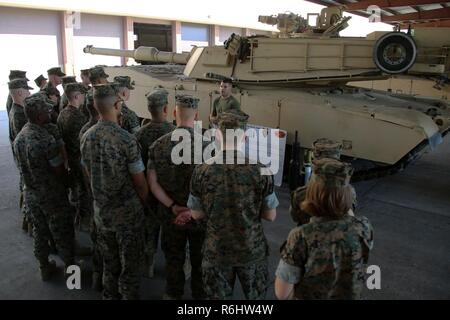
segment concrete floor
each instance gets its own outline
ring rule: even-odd
[[[381,290],[365,290],[364,299],[450,299],[450,137],[433,152],[428,153],[401,173],[380,179],[356,184],[359,205],[357,213],[368,217],[372,223],[375,231],[375,245],[369,263],[381,267]],[[0,299],[99,299],[101,295],[89,288],[89,271],[82,272],[82,290],[70,290],[66,288],[62,275],[47,283],[42,282],[39,277],[37,264],[33,255],[32,239],[21,231],[18,205],[18,173],[13,162],[8,139],[8,125],[5,111],[0,111],[0,213]],[[276,222],[265,224],[266,235],[269,241],[271,250],[270,263],[270,272],[272,280],[279,257],[279,247],[293,226],[288,214],[289,192],[284,188],[279,188],[278,193],[281,204]],[[159,252],[156,267],[156,275],[154,279],[142,279],[142,299],[160,299],[164,291],[164,256]],[[240,287],[236,285],[235,299],[243,297]],[[82,243],[88,243],[87,234],[79,234]],[[274,299],[273,286],[270,287],[267,298]],[[186,286],[186,298],[190,298],[188,286]]]

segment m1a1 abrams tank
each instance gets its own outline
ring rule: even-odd
[[[226,77],[231,78],[235,85],[235,97],[240,100],[243,111],[250,115],[249,123],[287,130],[288,136],[287,141],[290,145],[297,130],[299,134],[301,147],[308,149],[316,139],[326,137],[343,142],[343,154],[351,159],[364,159],[359,163],[365,163],[363,173],[379,175],[400,169],[425,147],[438,145],[450,127],[450,109],[445,101],[395,94],[348,86],[347,82],[388,78],[389,74],[412,73],[425,75],[448,74],[450,67],[448,55],[450,42],[448,30],[437,30],[431,42],[429,38],[420,36],[419,29],[414,36],[400,32],[375,32],[365,38],[339,37],[339,33],[346,25],[349,18],[344,18],[339,8],[325,8],[317,18],[316,26],[308,26],[305,19],[292,13],[275,16],[260,16],[260,22],[278,25],[280,33],[271,37],[259,36],[242,37],[234,34],[221,46],[194,47],[191,52],[183,53],[162,52],[150,47],[140,47],[135,50],[123,50],[96,48],[87,45],[84,53],[129,57],[139,61],[162,62],[167,64],[107,67],[106,72],[112,77],[118,75],[128,75],[136,82],[136,89],[132,94],[129,105],[141,118],[151,118],[147,109],[145,94],[158,86],[169,91],[172,104],[176,93],[188,93],[200,98],[199,117],[206,128],[213,100],[218,96],[217,80]]]

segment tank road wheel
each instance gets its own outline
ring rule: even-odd
[[[417,52],[417,47],[413,39],[405,33],[399,32],[391,32],[379,38],[374,47],[373,56],[374,62],[377,67],[384,72],[390,74],[394,74],[403,73],[410,69],[416,60]]]

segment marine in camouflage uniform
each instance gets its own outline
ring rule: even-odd
[[[26,71],[16,70],[10,70],[9,79],[9,81],[11,81],[15,79],[24,79],[27,81],[29,81],[30,80],[26,78]],[[10,94],[8,94],[6,105],[6,108],[8,117],[13,104],[13,102],[12,98]]]
[[[282,246],[280,262],[276,272],[277,277],[287,283],[294,285],[294,297],[298,299],[359,299],[364,285],[365,265],[368,261],[369,253],[373,246],[373,230],[368,218],[361,216],[356,217],[348,213],[341,216],[313,216],[308,223],[295,228],[290,233],[286,243]],[[339,188],[348,186],[352,170],[350,165],[334,159],[325,158],[316,161],[313,179],[317,180],[327,188]]]
[[[139,298],[140,274],[140,264],[142,252],[142,229],[144,214],[142,204],[133,184],[132,175],[143,174],[145,169],[136,138],[121,128],[116,122],[101,119],[83,135],[81,142],[82,163],[89,177],[90,185],[94,201],[94,219],[98,234],[98,239],[103,259],[103,299],[135,299]],[[97,85],[94,90],[94,100],[99,101],[113,97],[118,100],[114,87],[110,85]]]
[[[138,130],[136,137],[140,145],[141,149],[142,158],[145,164],[147,164],[149,147],[159,138],[173,131],[175,127],[173,124],[167,121],[168,93],[165,89],[157,89],[147,95],[147,102],[149,111],[152,116],[152,120]],[[144,273],[149,277],[153,276],[154,257],[157,250],[161,224],[160,217],[158,217],[158,201],[153,197],[151,197],[147,210],[149,211],[146,216],[145,241],[145,261],[144,266],[146,269]]]
[[[192,175],[188,206],[191,210],[202,212],[206,221],[206,235],[203,250],[203,281],[207,297],[211,299],[232,299],[236,275],[239,279],[246,299],[264,299],[269,285],[268,268],[267,258],[269,254],[269,248],[263,229],[261,217],[263,212],[274,209],[278,206],[278,200],[274,192],[273,176],[261,174],[262,164],[249,164],[249,159],[240,151],[230,149],[220,152],[213,158],[198,166]],[[230,113],[221,113],[217,119],[217,124],[222,133],[227,129],[236,129],[243,126],[239,122],[239,118]],[[231,152],[233,156],[234,164],[226,164],[227,154]]]
[[[66,76],[66,75],[61,69],[61,67],[54,67],[47,70],[48,80],[47,84],[40,90],[45,92],[47,92],[45,91],[51,92],[56,94],[55,89],[57,92],[58,100],[54,105],[54,111],[52,115],[52,122],[56,124],[56,120],[59,113],[61,111],[60,108],[61,97],[58,89],[57,88],[61,83],[62,85],[62,77]]]
[[[50,251],[49,242],[52,237],[55,242],[58,252],[66,267],[74,263],[74,236],[72,210],[67,198],[64,184],[61,178],[52,172],[56,170],[64,172],[63,162],[57,142],[44,126],[50,122],[50,113],[52,106],[40,95],[36,94],[25,99],[25,111],[29,121],[22,129],[14,141],[14,149],[20,172],[24,182],[25,201],[33,219],[34,253],[39,263],[43,280],[48,280],[55,266],[54,262],[48,260]]]
[[[42,90],[45,86],[47,84],[47,80],[49,79],[45,78],[42,74],[38,76],[34,81],[37,86],[40,89],[38,90]]]
[[[291,193],[291,201],[290,205],[289,212],[293,221],[299,226],[308,223],[311,217],[309,214],[301,209],[301,204],[304,200],[306,195],[307,185],[299,187]],[[322,138],[315,141],[312,146],[314,159],[317,160],[324,158],[327,158],[339,160],[341,155],[342,145],[341,143],[325,138]],[[351,186],[353,198],[353,210],[356,210],[357,202],[356,193],[355,189]]]
[[[194,299],[203,299],[205,296],[203,288],[201,271],[202,253],[202,247],[204,239],[204,224],[191,221],[183,225],[174,224],[175,216],[171,207],[176,205],[186,207],[189,195],[189,186],[192,173],[195,167],[194,158],[194,145],[195,135],[193,127],[194,118],[192,116],[192,126],[178,124],[174,132],[184,130],[184,133],[190,137],[190,141],[184,140],[180,142],[171,140],[173,133],[168,133],[154,142],[149,148],[147,170],[156,174],[158,183],[173,202],[170,208],[160,204],[162,227],[161,244],[166,260],[166,299],[181,299],[184,293],[185,275],[183,268],[186,256],[186,247],[189,243],[189,254],[192,267],[191,276],[191,288]],[[186,143],[184,149],[190,149],[191,158],[189,163],[174,164],[171,157],[172,149],[179,143]],[[176,101],[177,111],[184,112],[180,109],[198,109],[198,99],[185,95],[176,95]]]
[[[11,109],[9,113],[9,137],[12,150],[13,157],[16,164],[18,166],[17,160],[13,146],[13,142],[21,130],[25,125],[27,121],[24,110],[24,102],[20,101],[15,101],[12,105]],[[23,215],[22,224],[22,229],[27,232],[31,233],[31,219],[29,216],[29,212],[25,203],[24,204],[23,185],[23,178],[20,174],[19,189],[20,191],[19,206]],[[29,90],[33,89],[27,85],[27,79],[23,78],[24,79],[15,79],[9,82],[8,85],[10,92],[13,90],[22,90],[22,99],[29,95]],[[12,92],[9,96],[12,97]]]
[[[91,206],[87,194],[80,162],[81,155],[80,152],[80,144],[79,135],[82,128],[87,121],[87,119],[80,110],[80,106],[84,103],[84,87],[78,83],[70,83],[65,86],[65,92],[68,97],[72,96],[78,96],[78,102],[80,105],[74,106],[69,104],[61,111],[57,119],[57,123],[64,141],[68,157],[68,163],[70,171],[71,184],[71,188],[74,200],[77,204],[77,215],[80,219],[80,225],[91,217]]]
[[[70,83],[77,83],[76,78],[75,76],[66,76],[62,77],[62,85],[64,89],[66,85]],[[61,97],[59,107],[60,113],[69,103],[69,102],[65,93],[65,91]]]
[[[90,226],[90,234],[91,240],[93,244],[92,257],[92,268],[93,272],[92,277],[92,286],[95,290],[100,291],[102,287],[103,263],[103,259],[101,255],[101,250],[98,239],[98,232],[95,223],[93,215],[91,215]],[[94,106],[93,95],[92,90],[86,94],[87,104],[83,104],[87,106],[90,115],[89,120],[81,129],[79,135],[79,140],[81,141],[84,134],[93,126],[98,122],[99,115],[97,111]],[[93,199],[92,192],[90,186],[89,178],[84,175],[85,182],[87,195],[86,199],[91,208],[91,212],[93,212]]]
[[[140,123],[136,113],[127,107],[126,103],[129,99],[130,94],[130,90],[134,90],[134,82],[131,81],[130,77],[126,76],[114,76],[114,82],[117,83],[119,92],[119,97],[124,100],[122,107],[122,121],[121,126],[127,131],[132,134],[135,134],[140,128]]]

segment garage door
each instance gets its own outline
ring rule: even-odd
[[[41,74],[46,75],[46,70],[52,67],[62,65],[60,25],[59,21],[60,17],[59,13],[54,11],[48,11],[1,7],[0,10],[0,42],[2,46],[0,53],[0,99],[2,99],[0,106],[0,110],[4,110],[8,91],[7,83],[8,81],[9,70],[13,69],[26,70],[28,79],[32,80]],[[33,81],[29,82],[34,89],[36,87]]]

